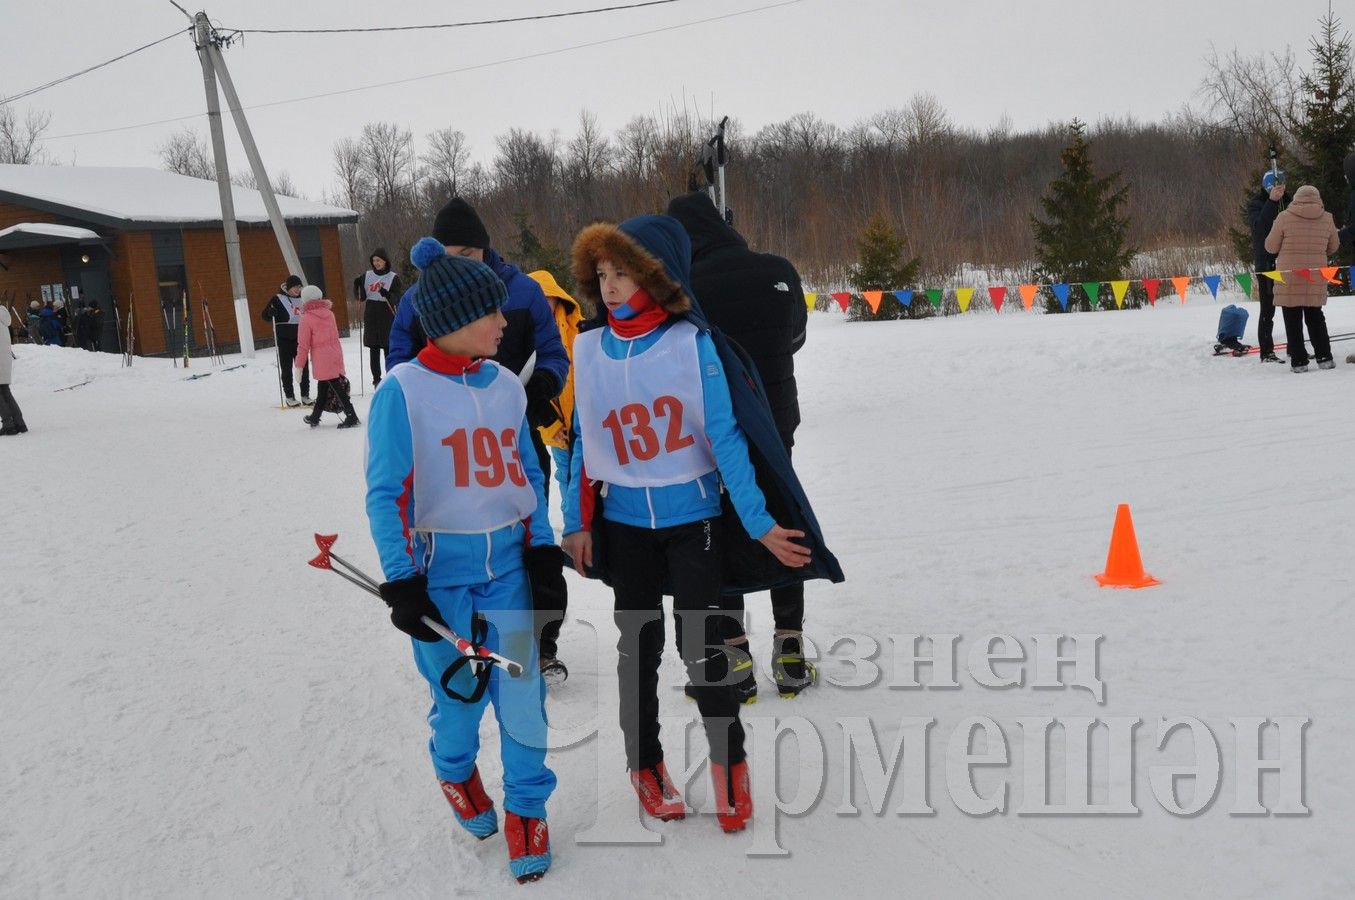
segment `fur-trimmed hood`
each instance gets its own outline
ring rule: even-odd
[[[691,240],[677,219],[664,215],[648,215],[630,218],[617,225],[602,223],[587,226],[579,234],[573,246],[572,268],[579,296],[591,302],[595,310],[602,308],[599,284],[596,272],[597,261],[605,259],[623,269],[671,316],[689,312],[694,306],[690,286]]]

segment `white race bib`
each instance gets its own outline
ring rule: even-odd
[[[493,368],[496,378],[485,388],[468,387],[459,376],[440,375],[412,362],[398,365],[390,371],[403,390],[411,431],[414,461],[415,531],[454,533],[487,533],[528,518],[536,509],[536,497],[523,467],[518,438],[526,407],[525,392],[512,374],[487,360],[481,365]]]
[[[395,272],[388,272],[380,277],[373,271],[369,269],[364,277],[365,300],[370,301],[383,301],[387,299],[382,296],[380,292],[382,288],[389,290],[395,278]]]
[[[626,487],[654,487],[689,482],[717,468],[704,428],[703,380],[696,344],[697,328],[685,319],[672,325],[651,347],[634,357],[614,361],[602,349],[603,328],[577,335],[574,346],[576,404],[584,448],[584,461],[590,477]]]

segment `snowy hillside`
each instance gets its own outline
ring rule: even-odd
[[[607,591],[574,577],[561,651],[572,676],[547,702],[558,737],[549,761],[560,777],[549,815],[556,863],[544,882],[519,889],[508,875],[501,838],[475,845],[454,823],[426,759],[426,688],[380,604],[334,576],[307,567],[314,531],[339,532],[338,553],[376,572],[362,504],[363,429],[305,428],[300,410],[279,411],[271,350],[233,371],[144,359],[120,370],[118,356],[18,345],[14,389],[32,432],[0,440],[4,477],[0,549],[0,897],[41,897],[704,896],[1041,897],[1337,897],[1355,894],[1355,725],[1352,721],[1351,497],[1355,495],[1355,365],[1294,376],[1286,367],[1208,355],[1219,305],[1192,296],[1190,306],[1045,317],[1020,311],[917,322],[846,324],[838,314],[814,314],[798,366],[803,417],[794,457],[848,582],[810,585],[808,632],[823,655],[824,683],[795,702],[778,699],[766,673],[771,637],[766,595],[749,599],[762,696],[744,715],[754,726],[758,827],[743,835],[723,836],[710,815],[646,826],[663,845],[629,843],[638,830],[616,725],[615,636]],[[1075,733],[1084,718],[1134,718],[1130,815],[1032,815],[1029,717],[1053,717]],[[1308,717],[1301,754],[1284,749],[1286,772],[1263,774],[1261,802],[1277,811],[1302,763],[1304,816],[1234,816],[1257,798],[1256,776],[1239,768],[1249,718]],[[1098,635],[1103,705],[1088,690],[1038,688],[1036,635]],[[1145,568],[1163,584],[1136,592],[1097,588],[1117,503],[1131,503]],[[1167,812],[1153,769],[1206,763],[1221,765],[1217,799],[1191,818]],[[954,636],[956,689],[907,689],[907,635]],[[1006,799],[1003,813],[975,815],[963,762],[964,721],[988,717],[1006,741],[1005,764],[972,766],[973,791]],[[886,763],[903,728],[906,748],[887,799],[858,757],[846,758],[843,733],[872,726]],[[683,724],[695,720],[673,651],[665,663],[665,742],[674,776],[683,769]],[[772,822],[769,731],[778,717],[801,733],[781,738],[776,773],[783,798],[801,794],[807,811]],[[988,635],[1012,637],[1027,661],[991,663],[997,677],[1023,675],[1018,687],[983,686]],[[1192,753],[1188,728],[1157,750],[1160,723],[1195,717],[1218,744]],[[1093,735],[1092,802],[1113,795],[1105,732]],[[497,732],[487,717],[480,763],[491,795],[500,796]],[[1062,737],[1053,729],[1047,803],[1066,803]],[[1355,332],[1355,297],[1328,305],[1331,333]],[[876,641],[879,675],[846,659]],[[1060,669],[1064,684],[1097,674],[1085,661]],[[698,805],[708,796],[703,768],[685,793]],[[1177,779],[1179,804],[1190,805],[1196,778]],[[932,718],[923,769],[920,725],[903,717]],[[700,728],[689,729],[691,760],[705,753]],[[925,663],[916,669],[922,684],[946,678]],[[361,350],[348,341],[350,378]],[[1283,752],[1271,732],[1263,755]],[[1341,362],[1354,340],[1333,345]]]

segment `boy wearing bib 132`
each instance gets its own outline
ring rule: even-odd
[[[664,640],[662,594],[673,594],[678,644],[707,734],[719,826],[728,833],[743,830],[753,812],[738,700],[729,681],[722,636],[720,493],[726,489],[743,526],[787,566],[804,565],[809,551],[791,540],[803,534],[779,527],[768,513],[754,476],[744,435],[735,421],[722,365],[710,337],[680,315],[689,309],[690,241],[677,221],[667,216],[640,216],[621,223],[588,226],[574,242],[573,271],[581,294],[606,308],[606,326],[582,333],[575,339],[575,440],[565,512],[565,549],[582,573],[592,562],[593,532],[604,533],[618,629],[620,716],[631,783],[647,813],[663,820],[684,818],[686,808],[666,772],[659,735],[657,682]]]

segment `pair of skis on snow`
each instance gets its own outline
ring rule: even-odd
[[[1237,357],[1255,354],[1259,354],[1260,348],[1255,346],[1240,344],[1236,347],[1231,347],[1220,342],[1215,342],[1212,355],[1219,356],[1233,356]],[[1355,332],[1330,335],[1329,342],[1333,343],[1355,339]],[[1287,349],[1287,343],[1278,343],[1273,346],[1276,351]]]

